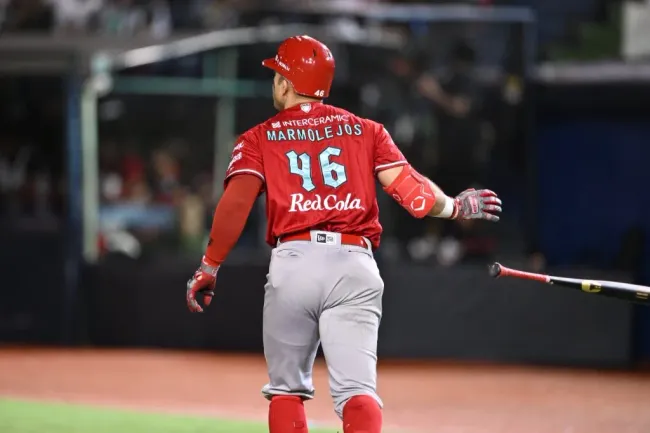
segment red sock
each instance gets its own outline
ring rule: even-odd
[[[308,433],[308,427],[303,402],[301,398],[296,396],[274,396],[271,400],[269,408],[269,416],[268,420],[269,426],[269,433]]]
[[[365,395],[359,395],[351,398],[345,405],[343,411],[343,417],[344,433],[381,433],[382,424],[383,420],[382,411],[376,400],[369,396]]]

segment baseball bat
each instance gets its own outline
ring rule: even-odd
[[[650,287],[620,282],[559,277],[536,273],[527,272],[509,268],[498,263],[495,263],[489,266],[489,272],[491,276],[495,278],[504,277],[510,277],[529,280],[576,289],[586,293],[596,294],[602,296],[625,300],[644,305],[650,305]]]

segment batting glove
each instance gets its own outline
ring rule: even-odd
[[[480,219],[494,222],[498,222],[500,218],[497,214],[500,214],[502,210],[501,206],[502,202],[493,191],[485,189],[477,190],[471,188],[461,192],[454,200],[455,202],[454,211],[450,219],[466,220],[475,219]]]
[[[202,259],[201,264],[192,277],[187,283],[186,299],[188,307],[191,312],[203,312],[203,308],[199,304],[197,300],[197,295],[203,295],[203,302],[206,307],[209,306],[212,300],[216,283],[216,278],[219,266],[211,262],[205,255]]]

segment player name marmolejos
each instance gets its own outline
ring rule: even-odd
[[[351,136],[353,135],[358,136],[362,135],[363,131],[361,124],[338,124],[340,125],[328,126],[321,128],[291,128],[275,130],[267,130],[267,141],[309,141],[316,142],[346,135]]]

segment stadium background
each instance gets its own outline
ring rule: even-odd
[[[330,102],[384,123],[412,163],[453,195],[474,184],[497,190],[506,204],[502,222],[494,226],[412,220],[384,195],[380,203],[385,234],[377,257],[386,283],[385,314],[380,333],[380,385],[387,400],[387,422],[398,430],[426,431],[433,423],[445,431],[531,431],[531,422],[541,431],[649,431],[650,417],[642,413],[641,402],[650,398],[648,375],[637,371],[650,361],[650,312],[647,308],[530,283],[488,280],[485,265],[491,261],[564,275],[611,279],[650,285],[649,185],[649,77],[643,17],[650,17],[650,6],[643,2],[530,0],[420,3],[367,1],[157,1],[5,0],[0,2],[0,295],[0,397],[0,428],[11,433],[25,431],[22,399],[83,403],[257,421],[264,418],[265,404],[258,394],[265,377],[261,347],[261,305],[269,248],[263,244],[263,201],[259,202],[234,253],[220,274],[218,295],[209,313],[197,318],[186,312],[182,293],[203,249],[235,135],[272,115],[269,72],[258,66],[285,35],[305,32],[324,39],[337,57],[337,74]],[[320,391],[313,418],[329,426],[333,421],[320,368]],[[197,391],[178,385],[193,380],[190,370],[203,380]],[[64,416],[43,416],[71,431]],[[585,415],[587,405],[598,408],[599,415]],[[123,415],[107,413],[107,425]],[[226,425],[210,418],[210,428]]]

